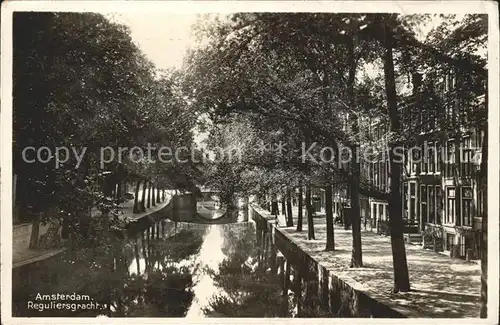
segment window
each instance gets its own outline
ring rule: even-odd
[[[381,220],[385,220],[384,215],[384,206],[383,204],[379,204],[379,219]]]
[[[478,198],[477,203],[478,201],[478,206],[477,211],[479,216],[481,216],[485,213],[484,208],[484,203],[486,198],[485,195],[485,191],[481,187],[479,188],[478,189]]]
[[[472,201],[473,195],[472,188],[470,187],[463,187],[462,190],[462,211],[463,225],[466,226],[471,226],[472,222],[472,217],[473,213],[472,208],[473,208]]]
[[[413,174],[417,173],[418,169],[418,165],[420,157],[420,152],[417,150],[411,150],[412,153],[411,172]]]
[[[436,224],[440,225],[441,223],[442,225],[442,217],[443,203],[442,198],[441,185],[440,187],[439,185],[435,187],[436,201]]]
[[[448,187],[447,189],[447,193],[446,218],[445,223],[448,224],[453,224],[455,221],[455,213],[456,215],[455,206],[455,188],[453,187]]]
[[[477,129],[474,129],[471,133],[471,145],[472,149],[476,149],[477,151],[478,147],[477,145],[478,143],[478,134]]]
[[[435,160],[436,150],[435,146],[431,143],[430,143],[427,151],[427,155],[429,170],[430,173],[434,173],[435,171]]]
[[[429,222],[430,223],[435,223],[435,208],[436,210],[435,203],[434,185],[429,185],[428,188],[428,210],[429,216],[428,214]]]
[[[448,92],[454,90],[455,86],[455,82],[456,80],[455,76],[453,72],[448,72],[446,76],[445,91]]]
[[[436,173],[440,173],[441,172],[442,154],[442,150],[440,145],[437,145],[436,148]]]
[[[446,165],[445,172],[445,173],[447,177],[454,177],[455,175],[455,147],[454,140],[451,140],[447,142],[446,154],[445,167]]]
[[[478,130],[477,133],[477,140],[476,145],[478,149],[481,149],[482,148],[483,136],[483,132],[480,130]]]
[[[403,215],[404,219],[408,220],[408,183],[405,182],[403,185],[403,191],[402,195],[403,195],[402,199],[403,203]]]
[[[368,172],[369,174],[368,176],[371,183],[373,184],[374,180],[373,169],[373,163],[369,162],[371,163],[368,163],[368,168],[369,168]]]
[[[385,170],[385,166],[383,161],[380,161],[379,164],[380,168],[380,172],[381,176],[380,175],[381,181],[381,188],[384,189],[385,189],[386,183]]]
[[[461,157],[459,158],[461,159],[460,164],[460,175],[463,176],[468,177],[466,176],[471,176],[471,162],[472,156],[471,143],[471,139],[470,137],[466,137],[462,140],[462,144],[460,152]]]
[[[385,167],[386,165],[386,173],[387,187],[390,187],[390,162],[388,157],[386,160]]]
[[[428,171],[428,152],[423,152],[423,157],[421,157],[421,169],[420,173],[423,174],[427,173]],[[427,146],[423,146],[423,150],[427,151]]]
[[[409,219],[411,223],[413,223],[415,219],[415,215],[416,197],[416,184],[413,182],[411,182],[410,185],[410,195],[409,214]]]
[[[427,186],[425,185],[420,185],[420,201],[421,207],[420,211],[421,215],[421,227],[424,227],[427,222]]]

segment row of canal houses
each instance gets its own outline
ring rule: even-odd
[[[432,83],[435,92],[443,102],[442,114],[436,108],[424,109],[426,102],[430,100],[422,94],[423,76],[419,74],[413,75],[409,94],[401,100],[400,111],[406,128],[415,134],[413,148],[420,148],[409,151],[406,147],[401,179],[402,214],[405,224],[405,239],[410,242],[421,245],[425,248],[444,253],[456,258],[471,259],[479,259],[479,249],[481,241],[481,224],[486,196],[486,181],[480,181],[478,172],[480,167],[482,142],[485,133],[477,127],[472,127],[467,119],[479,105],[485,105],[484,90],[472,99],[474,104],[459,99],[455,90],[457,78],[453,71],[441,76],[433,76]],[[388,202],[374,197],[360,196],[362,227],[384,235],[389,235],[388,220]],[[375,150],[376,158],[371,157],[369,161],[360,161],[361,179],[382,192],[389,192],[390,172],[388,154],[382,150]],[[384,148],[387,143],[389,121],[379,118],[366,119],[368,141],[360,144],[361,148]],[[350,205],[346,189],[334,190],[333,206],[334,214],[340,214],[343,208]],[[325,203],[324,190],[316,188],[312,194],[320,197],[322,211]],[[444,128],[457,130],[452,136]],[[443,121],[448,124],[443,127]]]

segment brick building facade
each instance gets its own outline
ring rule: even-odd
[[[413,75],[413,93],[402,100],[401,111],[407,118],[402,123],[415,123],[416,126],[405,125],[416,134],[411,148],[405,148],[405,156],[401,178],[402,214],[405,224],[405,235],[408,240],[415,240],[422,243],[423,247],[449,253],[452,257],[479,259],[479,247],[481,240],[481,219],[484,212],[485,188],[479,178],[478,172],[480,167],[482,142],[484,134],[479,128],[470,126],[467,120],[470,115],[468,103],[458,99],[455,91],[456,81],[453,73],[449,73],[433,82],[436,95],[448,98],[445,107],[431,110],[423,108],[427,99],[422,96],[421,75]],[[369,141],[360,145],[364,147],[371,147],[373,154],[370,160],[361,162],[361,178],[379,191],[387,193],[389,189],[390,179],[389,157],[386,151],[388,128],[388,121],[381,118],[371,118],[368,123]],[[374,197],[361,197],[362,218],[366,218],[370,228],[381,234],[389,235],[388,220],[388,202]],[[334,207],[338,206],[347,197],[338,192],[334,194]],[[485,104],[484,95],[479,95],[474,99],[481,105]],[[443,121],[448,124],[443,128]]]

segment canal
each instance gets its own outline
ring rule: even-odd
[[[13,317],[96,317],[181,317],[192,318],[215,317],[333,317],[318,300],[318,278],[301,276],[302,266],[286,261],[280,251],[273,243],[271,231],[248,218],[248,211],[239,209],[224,223],[215,224],[173,221],[167,219],[151,223],[125,238],[117,238],[96,246],[69,250],[58,256],[13,270]]]

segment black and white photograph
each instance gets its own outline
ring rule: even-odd
[[[2,323],[17,324],[45,319],[65,325],[73,319],[146,319],[177,323],[231,321],[250,317],[259,323],[319,317],[323,325],[336,319],[413,318],[452,323],[461,318],[484,324],[498,324],[499,281],[498,40],[498,5],[492,2],[401,2],[276,2],[224,2],[54,1],[9,1],[2,4],[2,286]]]

